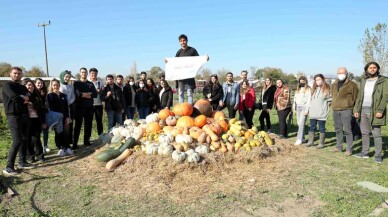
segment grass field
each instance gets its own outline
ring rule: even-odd
[[[114,173],[106,173],[103,165],[97,163],[92,155],[93,149],[81,148],[73,157],[57,158],[52,134],[50,137],[50,148],[53,149],[46,163],[33,170],[29,170],[14,178],[1,177],[4,182],[11,186],[20,194],[16,197],[10,198],[2,196],[0,206],[1,216],[366,216],[382,203],[382,197],[388,200],[388,193],[379,194],[357,186],[358,181],[370,181],[388,188],[388,127],[383,127],[384,159],[383,164],[376,164],[373,157],[366,159],[359,159],[352,157],[346,157],[341,153],[331,153],[335,143],[334,125],[331,115],[327,123],[327,137],[324,149],[297,147],[293,146],[297,129],[294,125],[289,130],[290,139],[278,142],[291,144],[289,150],[276,156],[254,162],[230,163],[226,162],[209,166],[206,171],[202,166],[190,166],[176,165],[169,159],[162,160],[138,156],[132,164],[124,165]],[[7,153],[11,142],[8,137],[2,136],[0,143],[0,166],[4,169]],[[273,110],[271,116],[274,133],[278,130],[277,116]],[[362,141],[358,140],[355,144],[354,152],[360,151]],[[255,112],[254,122],[257,127],[259,111]],[[92,139],[98,138],[94,128]],[[387,208],[380,216],[388,216]],[[375,152],[372,144],[370,156]],[[136,162],[144,164],[141,168]],[[197,176],[192,178],[193,173]]]

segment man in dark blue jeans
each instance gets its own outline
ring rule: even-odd
[[[26,152],[28,140],[28,134],[30,126],[29,119],[29,113],[27,105],[30,101],[27,88],[19,83],[22,77],[22,70],[18,67],[12,67],[10,74],[12,81],[6,83],[3,87],[3,96],[4,108],[7,119],[8,124],[11,134],[13,142],[11,146],[8,154],[7,165],[3,172],[6,175],[15,175],[20,174],[14,167],[17,154],[19,151],[19,162],[18,169],[30,169],[34,167],[34,166],[26,162]]]

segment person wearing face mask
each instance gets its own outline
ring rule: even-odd
[[[304,130],[305,126],[306,118],[308,114],[308,106],[310,102],[311,98],[311,88],[307,85],[307,81],[306,77],[302,76],[303,77],[300,77],[298,82],[297,89],[294,96],[293,113],[296,114],[297,118],[298,129],[297,138],[295,145],[300,145],[304,142],[305,132]]]
[[[358,87],[356,83],[352,81],[348,78],[348,70],[344,67],[340,67],[337,71],[337,78],[332,85],[331,90],[332,100],[331,104],[333,112],[333,118],[335,127],[336,135],[336,146],[333,150],[333,152],[342,152],[343,146],[343,138],[345,134],[347,144],[346,149],[345,156],[352,156],[353,141],[353,137],[352,128],[351,122],[353,114],[353,110],[358,93]]]
[[[72,78],[71,71],[66,70],[60,73],[60,82],[61,84],[59,90],[62,93],[66,94],[69,108],[69,116],[70,120],[69,127],[65,128],[64,129],[64,138],[68,141],[66,141],[69,145],[73,144],[73,130],[74,110],[74,104],[75,98],[74,89],[70,82]]]
[[[223,96],[223,89],[219,81],[218,82],[218,77],[216,74],[212,74],[210,78],[206,85],[204,86],[203,91],[203,98],[209,101],[212,106],[213,110],[215,111],[217,108],[220,100]]]
[[[151,95],[147,89],[145,88],[145,84],[143,80],[138,80],[140,81],[138,83],[139,87],[136,91],[136,104],[140,119],[145,119],[148,114],[149,114],[150,108],[150,101]]]
[[[388,96],[388,79],[380,74],[380,67],[378,63],[374,62],[369,62],[364,68],[364,74],[361,81],[360,90],[358,94],[353,112],[355,117],[359,120],[362,136],[362,151],[354,156],[360,158],[369,158],[368,154],[370,143],[370,133],[372,133],[375,147],[375,163],[382,163],[382,157],[381,152],[383,143],[381,133],[381,126],[386,126],[386,119]]]
[[[291,104],[290,97],[291,95],[289,87],[284,84],[283,80],[280,79],[276,81],[276,84],[277,88],[274,96],[275,108],[276,108],[279,120],[279,136],[282,140],[283,139],[288,137],[288,132],[287,125],[286,121],[288,116],[291,111]]]
[[[36,78],[35,81],[35,86],[38,93],[44,105],[46,103],[47,89],[47,88],[42,78]],[[48,129],[47,127],[42,129],[43,135],[43,142],[44,150],[42,150],[46,153],[50,152],[50,150],[48,146],[48,142],[49,134]],[[45,113],[47,113],[47,108],[46,111]]]
[[[316,148],[320,149],[324,147],[325,135],[325,125],[329,112],[329,108],[331,100],[330,91],[330,86],[326,83],[325,78],[322,74],[318,74],[314,76],[314,83],[311,92],[311,97],[308,114],[309,114],[310,122],[309,139],[307,144],[304,145],[307,147],[314,145],[314,136],[317,124],[318,124],[320,133],[319,136],[319,144]]]
[[[123,89],[123,92],[126,105],[125,112],[126,118],[129,119],[133,119],[134,117],[135,109],[136,105],[135,101],[136,97],[136,90],[135,81],[133,77],[129,77],[127,82]]]

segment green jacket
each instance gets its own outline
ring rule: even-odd
[[[373,97],[371,111],[371,116],[370,118],[372,127],[373,126],[382,126],[386,124],[386,114],[388,99],[388,80],[385,76],[380,76],[376,82],[374,88],[373,93]],[[362,107],[364,96],[364,91],[365,87],[366,79],[364,76],[361,81],[360,87],[356,102],[354,109],[354,113],[359,113],[361,117],[361,114]],[[375,115],[377,112],[382,113],[384,117],[380,118],[376,118]],[[360,117],[359,120],[361,119]]]
[[[357,96],[359,91],[358,87],[356,83],[346,78],[343,85],[340,88],[338,92],[338,84],[339,80],[338,79],[333,83],[331,87],[331,91],[332,99],[331,106],[334,111],[336,111],[349,110],[347,109],[353,110]]]

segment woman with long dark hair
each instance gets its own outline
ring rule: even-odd
[[[44,158],[43,147],[40,139],[41,133],[43,128],[47,128],[45,120],[45,115],[46,111],[44,102],[42,100],[40,95],[37,91],[34,82],[30,78],[26,78],[22,80],[22,85],[26,86],[30,96],[30,101],[28,104],[29,115],[30,121],[29,134],[29,138],[27,150],[28,157],[30,158],[31,162],[36,162],[37,159],[41,162],[44,162]]]
[[[277,88],[274,95],[275,108],[276,108],[279,120],[279,137],[282,138],[287,138],[288,136],[288,132],[286,120],[291,111],[291,101],[290,99],[291,95],[289,87],[285,85],[283,80],[279,79],[276,82],[276,84]]]
[[[239,112],[243,114],[246,122],[250,129],[253,125],[253,118],[255,106],[256,97],[254,89],[250,86],[248,80],[244,79],[240,84],[240,89],[239,108]]]
[[[44,104],[46,103],[46,99],[48,91],[47,92],[47,87],[42,78],[36,78],[35,81],[35,85],[36,89]],[[49,136],[48,132],[48,128],[46,127],[47,128],[43,128],[42,133],[43,131],[43,145],[44,149],[43,149],[46,153],[50,151],[49,147],[48,146],[48,136]]]
[[[330,88],[329,84],[326,83],[325,78],[322,74],[318,74],[314,76],[314,81],[313,86],[311,92],[311,97],[309,109],[310,124],[309,137],[308,144],[307,142],[306,146],[312,146],[314,143],[314,135],[318,123],[319,129],[319,145],[316,147],[319,149],[324,147],[325,135],[325,125],[329,112],[329,108],[331,99]]]
[[[306,77],[302,76],[298,79],[298,82],[297,89],[294,96],[294,101],[293,106],[294,114],[296,114],[298,127],[297,139],[295,143],[295,145],[301,145],[304,141],[305,135],[305,131],[304,130],[305,126],[306,118],[308,114],[309,106],[311,98],[311,88],[308,86]]]
[[[218,77],[216,74],[212,74],[207,84],[204,86],[203,91],[203,95],[204,99],[208,100],[212,106],[213,110],[217,110],[217,108],[221,99],[223,95],[223,89],[218,79]]]
[[[354,156],[360,158],[369,158],[368,152],[370,145],[370,135],[372,132],[375,148],[375,163],[382,163],[382,157],[381,152],[383,143],[381,133],[381,126],[386,126],[386,119],[388,96],[388,79],[385,77],[380,75],[380,67],[378,63],[374,62],[369,62],[364,68],[364,74],[362,78],[359,91],[354,109],[354,116],[360,121],[360,125],[362,136],[362,151]]]
[[[125,113],[127,119],[133,119],[134,117],[134,116],[136,105],[135,98],[136,100],[136,86],[135,81],[133,77],[129,77],[127,82],[123,89],[123,93],[125,100],[126,104]]]
[[[144,80],[139,80],[138,84],[139,86],[139,87],[136,91],[136,104],[139,115],[139,119],[145,119],[148,114],[149,114],[150,108],[150,100],[152,96],[145,86]]]
[[[59,80],[55,79],[53,79],[50,84],[50,92],[47,96],[47,103],[50,110],[51,111],[57,112],[63,114],[62,123],[65,128],[70,126],[69,125],[70,121],[69,114],[69,109],[66,94],[59,92],[60,84]],[[63,131],[59,133],[55,130],[55,142],[58,149],[59,149],[58,156],[72,155],[73,153],[67,141],[64,137],[64,133]]]
[[[164,109],[166,108],[170,109],[172,107],[173,103],[173,93],[171,88],[166,80],[161,80],[160,83],[159,102],[160,100],[160,109]]]
[[[261,92],[261,98],[259,102],[259,108],[262,109],[261,113],[259,117],[260,125],[261,130],[264,131],[266,125],[267,129],[267,133],[271,133],[271,124],[270,117],[269,113],[273,106],[274,99],[274,95],[276,90],[276,86],[273,83],[273,82],[272,78],[268,77],[267,79],[266,77],[264,84],[263,83],[263,88]]]
[[[153,79],[149,78],[146,81],[146,88],[150,94],[151,95],[150,102],[150,109],[149,113],[157,113],[160,107],[159,94],[158,90]]]

